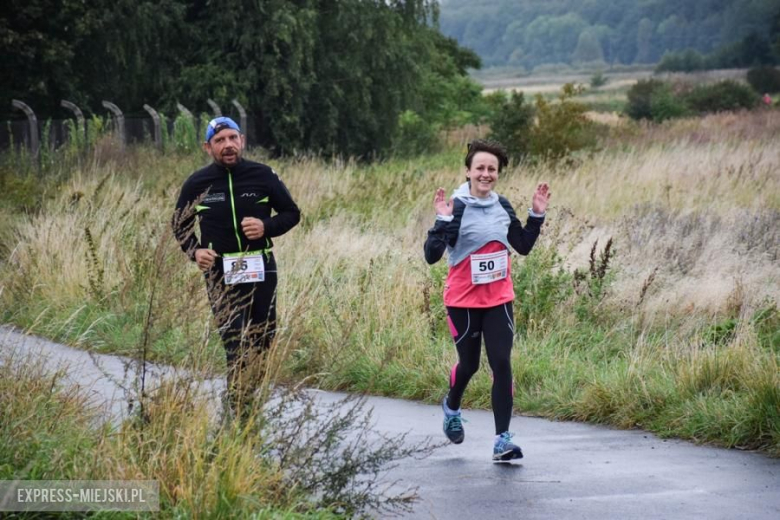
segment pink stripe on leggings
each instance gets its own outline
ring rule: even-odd
[[[452,366],[450,378],[450,388],[454,387],[456,380],[456,371],[458,364],[457,366],[457,363]]]
[[[451,334],[455,339],[458,335],[458,334],[457,330],[450,316],[448,314],[447,319],[448,323]]]

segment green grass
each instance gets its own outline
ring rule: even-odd
[[[780,119],[771,112],[682,121],[660,127],[636,125],[609,136],[602,151],[578,158],[573,165],[523,165],[502,174],[498,191],[510,198],[521,215],[538,180],[552,182],[555,204],[536,249],[527,259],[513,259],[517,335],[513,355],[516,411],[559,419],[590,421],[734,447],[749,447],[780,456],[778,316],[772,223],[778,213],[777,154],[771,153]],[[456,360],[441,299],[447,268],[443,262],[431,267],[422,261],[422,244],[432,220],[432,197],[436,187],[454,188],[463,179],[462,150],[451,150],[417,160],[395,159],[373,164],[301,158],[272,162],[303,210],[303,223],[275,242],[280,269],[280,353],[284,377],[331,389],[349,390],[437,402],[446,390],[447,372]],[[163,154],[139,147],[124,157],[107,156],[77,166],[64,164],[36,210],[12,220],[0,247],[0,318],[56,340],[102,352],[113,352],[217,372],[225,365],[199,271],[179,251],[168,226],[182,180],[206,159],[197,155]],[[490,380],[485,362],[464,396],[465,406],[489,408]],[[593,243],[592,230],[615,237],[615,255],[599,270],[600,244],[591,270],[586,256]],[[694,289],[735,276],[743,276],[718,297]],[[723,243],[735,244],[734,251],[718,247]]]
[[[259,402],[250,422],[214,421],[206,396],[193,394],[189,380],[172,380],[146,395],[143,408],[118,425],[107,423],[79,390],[61,383],[62,373],[48,374],[39,362],[3,350],[0,360],[0,480],[153,480],[158,482],[160,511],[152,513],[91,512],[97,518],[177,518],[326,519],[350,517],[361,512],[392,509],[392,504],[408,504],[408,494],[394,496],[365,486],[377,477],[365,479],[384,464],[411,455],[419,455],[429,448],[411,449],[393,443],[369,449],[324,441],[313,450],[311,440],[303,432],[308,422],[317,421],[317,434],[340,440],[347,432],[360,432],[365,426],[358,406],[340,405],[340,413],[357,413],[332,422],[330,409],[319,413],[308,400],[291,392],[275,392],[275,403]],[[335,452],[349,456],[344,463],[334,462]],[[275,455],[281,449],[290,450],[287,460]],[[81,518],[83,513],[68,513],[57,516]],[[298,431],[298,437],[291,438],[288,429]],[[266,409],[268,416],[258,413],[258,409]],[[353,481],[360,474],[360,483]]]

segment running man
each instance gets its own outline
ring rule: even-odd
[[[203,147],[213,160],[212,164],[193,173],[184,183],[177,204],[173,221],[174,233],[184,252],[204,273],[208,295],[226,353],[228,397],[234,412],[251,398],[259,379],[258,356],[269,349],[276,332],[276,302],[277,268],[272,239],[286,233],[300,221],[300,211],[286,187],[273,169],[266,165],[244,159],[245,137],[236,123],[228,117],[217,117],[207,125]],[[196,220],[200,229],[200,238],[193,232]]]

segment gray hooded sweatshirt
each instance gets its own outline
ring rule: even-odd
[[[488,243],[495,241],[502,243],[507,249],[513,248],[522,256],[529,253],[538,237],[541,225],[544,221],[544,216],[529,215],[525,229],[517,217],[514,210],[508,200],[492,191],[486,198],[479,198],[471,195],[468,183],[464,183],[453,192],[453,211],[452,220],[438,215],[434,227],[429,230],[424,249],[426,260],[430,265],[437,262],[443,255],[446,248],[448,255],[448,265],[455,266]]]

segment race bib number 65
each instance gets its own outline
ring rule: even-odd
[[[504,251],[482,254],[473,254],[470,256],[471,262],[472,284],[487,284],[507,277],[508,253],[505,249]]]
[[[228,285],[247,283],[260,282],[264,281],[264,264],[262,252],[254,251],[255,252],[223,254],[224,283]]]

